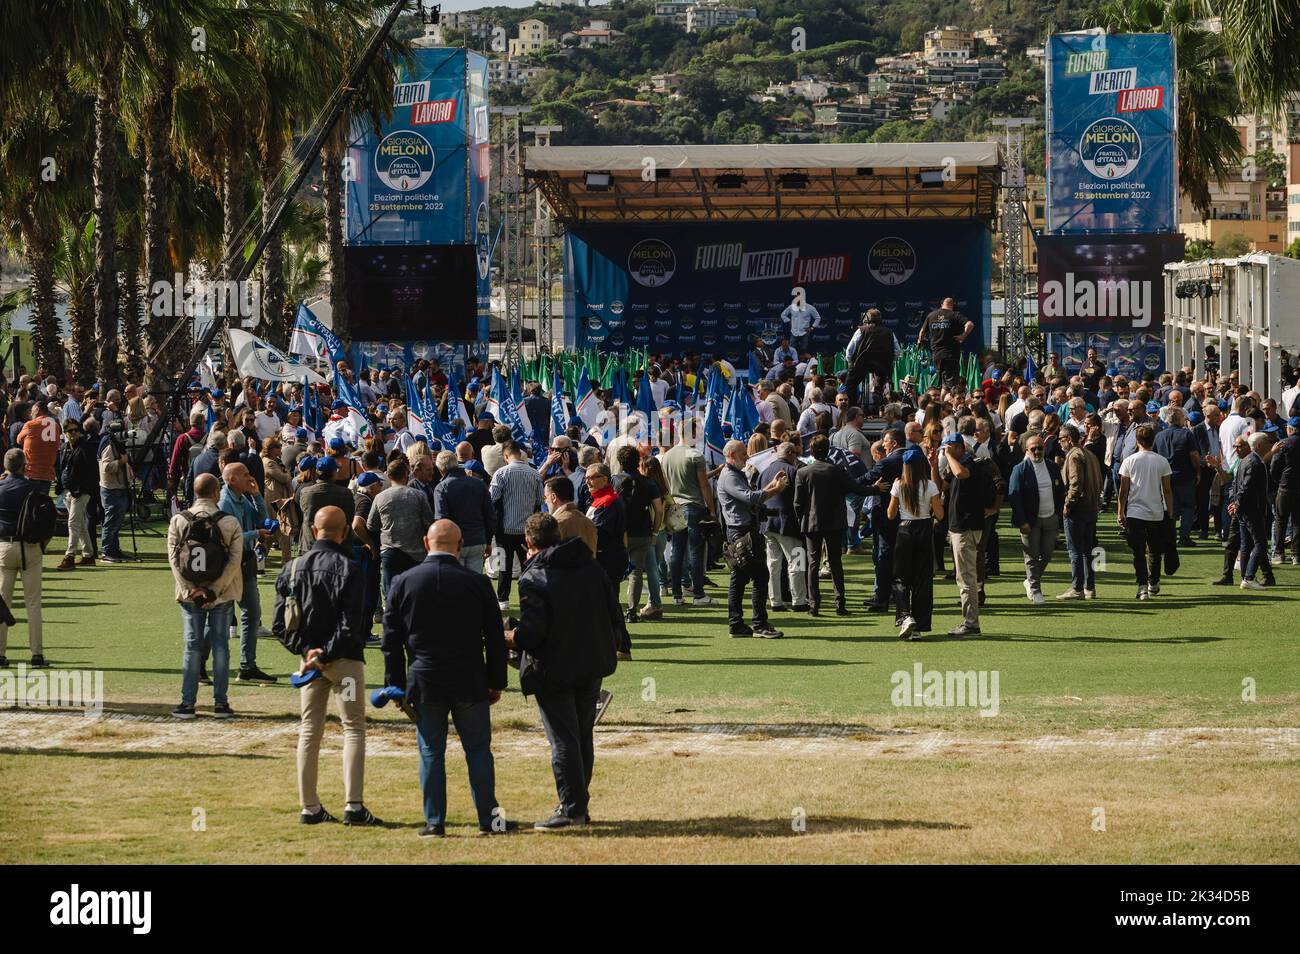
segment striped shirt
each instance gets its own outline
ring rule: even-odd
[[[542,502],[543,482],[538,472],[525,461],[515,460],[493,473],[489,489],[493,502],[502,504],[502,529],[505,534],[522,536],[525,520],[540,509]]]

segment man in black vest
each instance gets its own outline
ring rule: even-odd
[[[883,402],[883,394],[891,376],[895,357],[895,341],[893,332],[882,324],[882,314],[879,309],[871,308],[863,315],[863,322],[846,349],[849,365],[846,382],[849,404],[853,406],[859,405],[858,388],[874,375],[866,407],[868,411],[878,408]]]

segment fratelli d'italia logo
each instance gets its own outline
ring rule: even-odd
[[[657,239],[647,239],[639,242],[631,248],[628,260],[628,270],[632,277],[638,284],[648,287],[657,287],[666,284],[674,274],[676,266],[674,250],[666,243]]]
[[[383,183],[389,188],[404,192],[415,190],[424,185],[434,173],[434,152],[428,141],[421,134],[407,130],[402,130],[390,134],[381,141],[375,153],[375,171]]]
[[[886,237],[877,241],[870,249],[867,261],[869,273],[878,281],[887,285],[896,285],[905,282],[914,273],[916,265],[916,256],[913,247],[903,239],[896,237]]]
[[[1126,121],[1112,116],[1095,122],[1088,126],[1081,137],[1079,151],[1084,166],[1088,172],[1100,179],[1107,180],[1121,179],[1131,173],[1140,160],[1142,152],[1141,139],[1136,129]]]

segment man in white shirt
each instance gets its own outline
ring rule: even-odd
[[[790,324],[790,336],[793,347],[799,352],[808,351],[810,333],[821,325],[821,317],[818,311],[814,306],[807,302],[797,303],[793,302],[781,312],[781,322]]]
[[[1223,467],[1229,470],[1237,458],[1235,444],[1238,437],[1248,432],[1254,421],[1245,415],[1254,407],[1249,397],[1243,396],[1237,398],[1233,412],[1220,424],[1219,439],[1223,455]]]
[[[274,395],[267,395],[263,403],[263,408],[256,413],[254,419],[254,426],[260,440],[264,441],[278,432],[281,426],[281,422],[276,410],[276,404]]]
[[[1032,392],[1028,385],[1022,385],[1017,392],[1017,399],[1008,406],[1005,413],[1005,420],[1009,421],[1015,418],[1016,415],[1026,410],[1026,403]]]
[[[1165,515],[1172,512],[1171,464],[1165,457],[1152,451],[1156,430],[1149,424],[1141,424],[1136,431],[1137,451],[1123,461],[1120,467],[1118,522],[1124,530],[1132,551],[1138,588],[1137,599],[1144,601],[1159,593],[1160,564],[1165,547]],[[1172,527],[1169,536],[1172,544]]]

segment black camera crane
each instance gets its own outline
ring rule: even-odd
[[[322,145],[344,113],[360,81],[373,62],[409,0],[395,0],[383,23],[379,26],[347,78],[337,99],[302,154],[304,158],[294,177],[277,202],[268,225],[264,228],[248,257],[239,262],[232,275],[230,270],[236,263],[229,258],[224,262],[222,272],[230,277],[223,287],[224,305],[212,319],[180,374],[173,379],[157,376],[157,360],[190,321],[189,315],[181,315],[163,340],[145,361],[155,373],[156,389],[153,393],[168,399],[160,402],[160,416],[138,448],[132,466],[137,469],[143,466],[150,449],[160,445],[174,419],[183,418],[183,404],[190,379],[226,324],[230,284],[247,280],[257,265],[266,247],[280,227],[296,195],[308,176]],[[426,8],[425,0],[416,0],[419,13],[427,22],[438,23],[440,4]],[[169,446],[156,460],[163,467],[171,451]],[[235,249],[232,259],[241,254]]]

